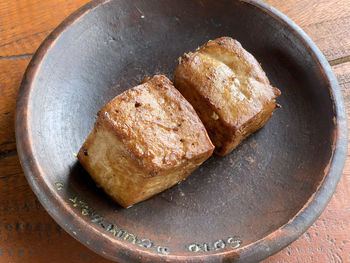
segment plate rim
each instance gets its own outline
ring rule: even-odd
[[[232,0],[246,3],[255,6],[288,28],[303,44],[309,51],[315,62],[319,64],[319,68],[323,71],[324,77],[328,82],[329,90],[333,104],[335,116],[334,140],[332,146],[332,155],[325,171],[329,168],[316,190],[298,213],[286,223],[270,234],[254,242],[236,249],[210,254],[197,254],[192,256],[174,255],[170,254],[166,255],[152,253],[138,248],[131,248],[120,241],[100,232],[96,227],[86,227],[85,219],[75,217],[75,213],[71,207],[63,202],[43,180],[39,162],[34,158],[31,138],[29,133],[30,129],[30,121],[28,117],[30,112],[29,104],[31,91],[34,87],[33,83],[46,54],[55,43],[56,39],[71,25],[77,22],[88,13],[113,0],[96,0],[83,6],[69,16],[57,27],[50,34],[42,43],[32,58],[24,74],[18,93],[15,115],[15,125],[17,152],[26,178],[38,199],[53,219],[73,237],[99,255],[112,260],[122,260],[97,249],[76,233],[77,229],[88,235],[96,237],[99,241],[114,245],[116,249],[120,251],[124,250],[129,252],[131,259],[143,261],[156,262],[168,261],[177,262],[186,262],[190,259],[202,262],[218,259],[235,259],[244,261],[261,260],[279,251],[294,241],[309,228],[324,210],[335,190],[341,175],[346,160],[348,131],[346,111],[342,95],[336,78],[327,60],[318,48],[302,29],[285,15],[273,7],[258,0]],[[74,218],[70,225],[64,223]]]

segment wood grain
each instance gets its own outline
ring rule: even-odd
[[[329,61],[340,60],[338,59],[346,57],[346,61],[350,61],[350,36],[349,32],[350,24],[350,1],[338,0],[299,0],[291,1],[269,0],[264,1],[275,7],[289,17],[304,30],[319,47]]]
[[[17,95],[19,86],[24,72],[29,62],[29,58],[21,58],[17,59],[12,59],[0,60],[0,157],[1,153],[8,152],[16,148],[15,142],[14,121],[14,113],[16,102]]]
[[[14,128],[14,110],[19,84],[30,58],[45,37],[67,16],[89,0],[17,0],[15,1],[0,1],[0,262],[26,262],[30,263],[53,262],[109,262],[89,250],[71,237],[56,224],[42,207],[29,187],[21,169],[15,149]],[[350,63],[343,63],[350,60],[350,2],[342,0],[290,0],[286,1],[274,0],[265,0],[270,4],[286,14],[304,29],[320,48],[332,64],[342,64],[332,67],[340,83],[349,117],[350,103]],[[348,154],[344,172],[336,192],[324,213],[306,233],[290,246],[263,262],[350,262],[350,155]]]
[[[0,32],[2,32],[0,39],[0,57],[24,55],[25,54],[33,54],[40,44],[45,38],[60,22],[74,11],[89,1],[87,0],[76,0],[72,1],[60,0],[49,1],[35,0],[18,0],[14,1],[0,1]]]

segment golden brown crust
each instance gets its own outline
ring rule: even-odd
[[[142,161],[142,165],[147,169],[160,169],[175,165],[180,159],[185,158],[190,159],[194,156],[207,152],[210,148],[209,144],[210,140],[201,121],[191,105],[185,100],[179,91],[175,89],[169,79],[164,76],[156,75],[150,80],[129,90],[118,96],[111,101],[99,112],[99,116],[109,122],[114,127],[114,131],[121,137],[128,149],[136,155]]]
[[[280,95],[280,91],[276,88],[272,87],[260,65],[252,55],[242,48],[241,44],[237,41],[228,37],[224,37],[211,41],[194,51],[187,54],[181,59],[175,73],[174,82],[176,87],[194,107],[205,125],[210,136],[216,148],[216,153],[220,155],[224,155],[232,151],[243,139],[263,126],[271,116],[273,111],[276,106],[275,98]]]
[[[201,121],[192,107],[174,87],[166,77],[157,75],[137,86],[117,96],[100,110],[95,126],[80,150],[78,156],[79,160],[92,177],[112,198],[125,207],[146,199],[153,195],[170,187],[187,177],[195,168],[211,156],[214,148]]]

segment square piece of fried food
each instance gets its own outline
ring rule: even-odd
[[[174,185],[187,177],[190,173],[211,156],[214,148],[202,123],[192,106],[171,83],[169,79],[162,75],[156,75],[151,79],[145,81],[141,84],[122,93],[107,104],[99,111],[97,120],[93,129],[78,153],[78,159],[98,185],[102,187],[106,193],[124,207],[128,207],[146,199]]]
[[[265,73],[255,58],[243,48],[239,42],[229,37],[222,37],[207,43],[199,48],[195,51],[184,55],[184,57],[179,59],[179,64],[176,70],[174,78],[174,85],[193,106],[202,120],[215,147],[215,152],[219,155],[225,155],[229,153],[245,138],[265,125],[272,115],[277,105],[275,99],[280,95],[280,91],[276,88],[272,87]]]

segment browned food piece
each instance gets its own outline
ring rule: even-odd
[[[196,168],[212,155],[214,148],[202,123],[192,106],[183,97],[180,93],[165,76],[157,75],[150,80],[146,79],[143,83],[117,96],[99,111],[98,118],[92,131],[78,153],[78,159],[91,176],[104,190],[109,195],[121,205],[127,207],[144,200],[174,185],[184,179]]]
[[[265,124],[272,115],[277,105],[275,99],[280,95],[280,91],[276,88],[272,87],[266,75],[257,61],[251,54],[244,50],[239,42],[229,37],[223,37],[207,43],[195,51],[184,55],[184,57],[179,59],[179,64],[176,70],[174,80],[174,85],[193,106],[202,120],[215,147],[215,153],[222,155],[228,154],[245,138],[265,125]]]

